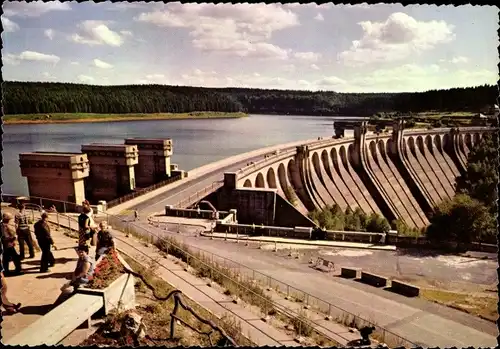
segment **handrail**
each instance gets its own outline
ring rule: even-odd
[[[194,260],[211,270],[211,274],[215,272],[228,279],[246,292],[252,293],[255,297],[262,298],[269,309],[273,308],[277,311],[280,312],[286,316],[294,318],[301,323],[304,323],[310,326],[315,325],[329,331],[328,329],[317,323],[311,320],[302,318],[299,314],[273,301],[268,300],[241,284],[240,280],[234,280],[231,276],[220,271],[215,268],[191,253],[186,251],[176,244],[163,240],[168,244],[170,244],[184,253],[187,257],[187,263],[189,266],[189,259]],[[54,212],[57,216],[57,221],[59,226],[59,215],[64,216],[68,218],[69,227],[71,230],[71,221],[76,222],[78,221],[69,215]],[[116,237],[114,238],[132,247],[143,254],[154,262],[154,259],[138,250],[129,243]],[[224,333],[223,336],[233,345],[234,341]],[[321,332],[321,335],[330,340],[336,342],[336,340]],[[146,230],[147,233],[161,240],[162,238],[151,232]],[[172,314],[172,318],[179,320],[178,316],[176,316],[175,308]],[[175,292],[182,292],[174,290],[166,297],[169,298],[173,293],[175,301]],[[140,278],[144,281],[142,277],[132,271],[131,274]],[[107,214],[107,220],[109,225],[109,216],[116,218],[118,217],[115,216]],[[140,228],[129,222],[125,222],[136,227],[136,228]],[[159,265],[165,269],[163,265],[155,261]],[[126,231],[130,231],[130,228],[127,228]],[[150,286],[145,282],[146,286]],[[154,295],[156,299],[158,295]],[[315,332],[319,332],[316,328]],[[183,306],[184,309],[189,310]],[[173,333],[171,327],[171,334]],[[171,321],[170,325],[173,326]],[[184,321],[181,321],[187,325]]]
[[[138,189],[137,191],[127,194],[123,196],[107,202],[107,207],[110,208],[118,205],[122,203],[133,199],[137,197],[145,194],[159,188],[175,182],[182,178],[181,174],[167,179],[144,188]]]
[[[287,292],[287,296],[290,296],[293,290],[303,294],[303,299],[307,305],[312,301],[316,299],[317,303],[323,303],[328,307],[328,311],[325,311],[324,308],[318,307],[318,310],[329,316],[332,314],[332,308],[353,317],[353,322],[357,324],[358,320],[371,326],[374,326],[381,330],[384,338],[388,334],[394,336],[399,341],[405,342],[412,346],[416,346],[416,344],[407,339],[396,334],[372,322],[324,300],[319,299],[308,293],[276,279],[271,276],[248,267],[240,263],[205,250],[201,248],[191,246],[189,247],[196,250],[200,253],[210,256],[213,261],[215,257],[222,260],[224,265],[229,264],[235,265],[240,273],[240,275],[243,268],[250,272],[252,276],[252,280],[259,280],[255,277],[261,274],[267,282],[267,286],[271,288],[273,281],[278,285],[283,285]],[[146,230],[146,232],[160,239],[162,238],[150,231]],[[173,245],[178,249],[184,251],[181,246],[171,243]],[[149,221],[159,225],[162,222],[155,222],[148,216]]]

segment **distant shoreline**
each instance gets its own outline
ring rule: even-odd
[[[80,113],[64,113],[42,114],[29,114],[9,115],[3,116],[3,124],[7,125],[12,124],[50,124],[73,123],[97,123],[108,122],[131,121],[164,120],[185,120],[208,119],[214,119],[237,118],[248,117],[248,114],[239,112],[231,113],[209,112],[195,112],[191,113],[166,113],[144,114],[102,114]],[[50,118],[46,118],[46,115],[50,115]]]

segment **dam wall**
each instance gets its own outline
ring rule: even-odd
[[[457,129],[443,128],[427,130],[417,129],[404,130],[404,121],[396,120],[391,133],[367,134],[367,122],[361,122],[356,126],[353,138],[323,139],[296,147],[295,151],[267,156],[265,160],[239,170],[235,179],[237,188],[267,188],[276,190],[276,195],[290,203],[299,212],[304,214],[315,209],[321,209],[327,206],[337,205],[342,209],[361,210],[368,215],[375,213],[383,215],[390,221],[400,220],[410,227],[419,228],[427,226],[434,207],[442,201],[453,196],[455,192],[455,178],[465,172],[467,156],[472,148],[477,145],[485,134],[495,132],[496,129],[487,127],[472,127]]]

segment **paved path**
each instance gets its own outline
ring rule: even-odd
[[[246,248],[241,244],[232,243],[176,234],[172,234],[142,222],[137,224],[156,233],[171,235],[186,243],[233,260],[299,289],[307,292],[318,298],[336,305],[352,313],[361,315],[364,319],[370,319],[379,325],[424,346],[460,347],[475,346],[496,346],[498,333],[495,325],[462,312],[439,305],[432,305],[433,311],[423,305],[420,299],[410,299],[371,287],[360,287],[352,285],[355,281],[348,282],[331,277],[327,277],[311,269],[292,260],[281,260],[255,249]]]
[[[243,333],[259,346],[282,346],[299,346],[292,336],[288,335],[283,331],[268,323],[263,322],[255,312],[249,310],[247,306],[240,304],[234,304],[231,297],[223,294],[213,288],[208,286],[205,281],[185,271],[182,265],[176,264],[172,259],[162,257],[157,248],[146,245],[133,237],[127,237],[123,232],[111,228],[112,234],[116,237],[115,242],[119,251],[146,265],[152,259],[157,260],[162,267],[158,268],[157,274],[174,287],[179,289],[188,297],[219,317],[226,314],[235,317],[241,324]],[[310,311],[314,315],[310,318],[318,323],[318,330],[343,345],[350,341],[360,339],[359,334],[349,332],[347,328],[331,321],[325,321],[317,313]],[[300,304],[285,300],[274,292],[268,292],[272,299],[294,311],[300,310]],[[61,225],[76,228],[76,220],[59,219]],[[50,214],[49,220],[56,222],[56,215]]]
[[[181,180],[168,185],[109,209],[109,214],[118,214],[123,211],[129,209],[135,209],[146,215],[157,212],[163,212],[165,205],[174,204],[205,188],[213,183],[224,179],[224,173],[236,171],[244,167],[250,162],[256,162],[264,159],[264,155],[271,153],[278,149],[282,151],[293,149],[299,145],[317,141],[318,140],[306,140],[258,149],[253,151],[237,155],[200,167],[189,172],[187,178]]]
[[[210,237],[218,239],[238,240],[242,242],[246,241],[253,242],[275,243],[280,244],[286,244],[310,246],[331,247],[355,248],[364,249],[392,251],[396,250],[396,246],[388,245],[378,245],[366,243],[357,243],[337,241],[307,240],[276,237],[255,236],[251,236],[240,234],[210,233],[202,233],[201,236]]]
[[[77,255],[73,247],[76,247],[75,240],[66,236],[60,231],[53,229],[52,234],[53,238],[58,250],[53,251],[56,262],[55,266],[51,268],[48,273],[39,273],[41,252],[37,252],[35,258],[23,261],[24,275],[9,277],[6,279],[8,286],[8,297],[13,303],[22,302],[22,307],[18,314],[4,316],[2,323],[2,340],[5,341],[13,336],[51,310],[53,305],[61,293],[60,287],[68,281],[64,278],[74,270],[76,265]],[[93,249],[90,256],[94,256]]]

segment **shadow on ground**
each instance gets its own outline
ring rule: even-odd
[[[42,275],[35,277],[38,279],[58,278],[64,279],[68,278],[71,274],[71,272],[54,272],[56,273],[51,273],[46,275]]]
[[[55,264],[65,264],[69,262],[76,262],[77,260],[77,258],[71,258],[61,257],[55,259]],[[40,260],[32,260],[28,261],[23,261],[23,264],[28,265],[32,265],[39,266],[40,264]]]

